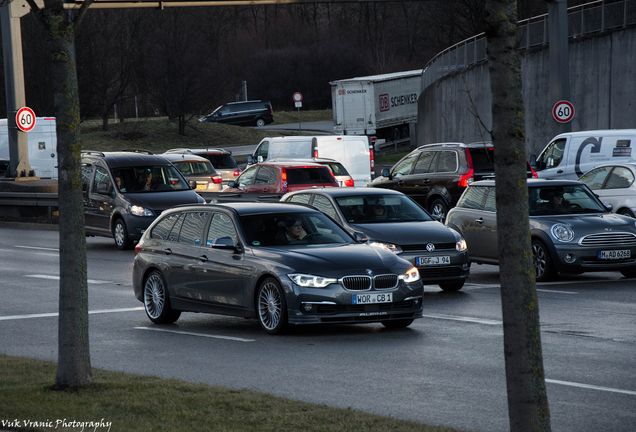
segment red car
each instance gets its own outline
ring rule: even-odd
[[[221,192],[267,193],[285,193],[308,188],[339,187],[338,183],[331,171],[327,166],[314,163],[290,162],[266,162],[252,165],[242,172],[236,181],[230,181],[227,188]]]

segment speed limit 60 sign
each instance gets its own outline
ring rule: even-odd
[[[17,127],[21,130],[25,132],[29,132],[34,128],[36,121],[36,117],[34,112],[31,108],[23,107],[18,110],[16,116],[16,121]]]
[[[553,116],[557,122],[566,123],[572,120],[574,116],[574,108],[572,104],[568,101],[563,100],[556,103],[553,108]]]

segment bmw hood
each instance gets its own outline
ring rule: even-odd
[[[351,227],[366,234],[369,238],[373,240],[392,243],[400,245],[422,245],[428,243],[453,243],[459,240],[458,235],[451,229],[436,221],[427,221],[425,222],[407,222],[360,224],[350,224]]]
[[[413,265],[390,251],[364,244],[346,244],[341,245],[307,246],[290,246],[273,248],[253,249],[255,255],[263,258],[267,258],[277,261],[294,272],[313,274],[318,274],[325,277],[336,276],[340,277],[345,274],[358,275],[365,275],[367,270],[371,270],[376,274],[390,273],[403,274]]]

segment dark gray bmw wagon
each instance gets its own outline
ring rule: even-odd
[[[164,212],[148,229],[136,247],[133,268],[133,285],[136,298],[143,302],[148,318],[155,323],[173,323],[184,312],[202,312],[258,319],[263,330],[271,334],[281,333],[288,325],[331,323],[362,323],[379,322],[388,327],[406,327],[422,315],[423,285],[418,271],[411,263],[386,250],[360,243],[329,217],[317,210],[305,205],[282,203],[235,203],[219,205],[180,206]]]

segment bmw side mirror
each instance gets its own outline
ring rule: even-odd
[[[353,232],[353,236],[357,242],[365,242],[369,240],[368,236],[364,233],[359,231],[355,231]]]

